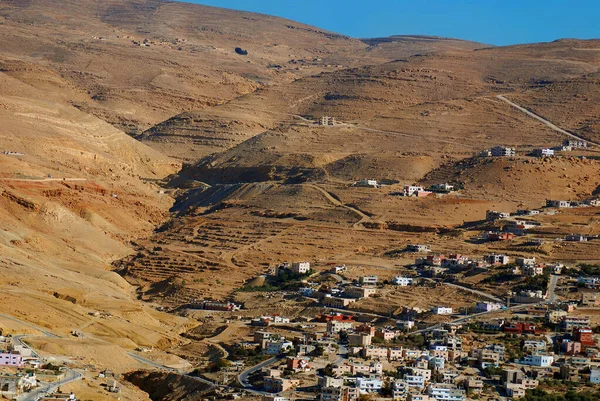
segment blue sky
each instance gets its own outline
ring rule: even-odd
[[[392,0],[186,0],[187,2],[268,14],[287,18],[358,38],[388,36],[398,34],[416,34],[433,35],[471,40],[496,45],[550,41],[560,38],[600,38],[600,0]]]

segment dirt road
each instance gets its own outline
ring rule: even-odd
[[[588,143],[600,146],[600,144],[589,140],[562,129],[551,122],[547,120],[541,116],[528,110],[509,100],[505,97],[501,95],[498,95],[495,97],[507,103],[517,109],[523,112],[529,116],[541,122],[550,128],[555,131],[571,138],[587,142]]]
[[[360,228],[360,225],[363,223],[371,220],[371,218],[363,212],[358,209],[351,206],[345,204],[339,200],[330,193],[317,185],[309,184],[309,186],[317,190],[322,193],[329,202],[336,206],[342,207],[347,209],[358,215],[361,219],[354,224],[354,228]]]

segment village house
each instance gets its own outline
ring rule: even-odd
[[[561,352],[566,355],[575,355],[580,354],[582,349],[581,344],[580,342],[576,341],[572,341],[568,339],[564,339],[561,341],[560,348]]]
[[[496,310],[500,310],[504,308],[504,305],[500,304],[501,303],[485,302],[477,302],[476,305],[476,311],[477,313],[490,312]]]
[[[327,322],[327,327],[326,329],[329,334],[339,333],[341,331],[350,331],[354,329],[354,322],[352,321],[345,321],[331,320]]]
[[[585,328],[590,327],[590,318],[587,316],[570,316],[568,315],[563,317],[561,323],[560,321],[560,326],[561,330],[566,331],[571,331],[575,328]]]
[[[530,265],[535,265],[535,257],[528,258],[526,257],[517,257],[515,260],[515,262],[518,266],[523,267]]]
[[[322,302],[323,306],[328,307],[340,309],[346,308],[349,304],[354,302],[357,300],[353,299],[334,297],[328,294],[329,295],[327,295],[321,299],[321,304]]]
[[[428,245],[414,244],[408,244],[406,250],[408,252],[430,252],[431,250],[429,246]]]
[[[496,146],[490,149],[490,151],[492,156],[495,157],[511,157],[515,156],[515,150],[514,148],[498,146]]]
[[[525,365],[541,367],[551,367],[554,362],[554,356],[550,355],[529,355],[518,361],[518,363]]]
[[[586,236],[578,234],[570,234],[566,236],[565,240],[571,242],[587,242],[588,240],[588,238]]]
[[[429,189],[433,192],[437,192],[446,193],[454,191],[454,186],[447,183],[442,183],[440,184],[433,184]]]
[[[575,327],[572,332],[573,334],[573,339],[578,342],[585,346],[595,346],[596,342],[594,339],[594,334],[593,330],[589,327]]]
[[[453,309],[451,307],[437,306],[432,309],[432,312],[437,315],[448,315],[453,313]]]
[[[377,293],[377,289],[376,288],[364,287],[348,287],[344,289],[344,294],[349,297],[359,299],[368,297]]]
[[[515,233],[503,232],[488,232],[485,238],[489,241],[504,241],[511,240],[515,237]]]
[[[20,352],[16,351],[9,351],[5,350],[0,352],[0,366],[23,367],[24,365],[23,357]]]
[[[291,268],[290,270],[294,273],[300,275],[306,274],[310,272],[310,266],[311,268],[310,262],[296,262],[292,263]]]
[[[532,151],[533,155],[537,157],[553,157],[554,155],[554,150],[547,148],[539,148]]]
[[[278,377],[269,376],[263,378],[263,386],[266,392],[279,393],[287,391],[300,384],[300,380],[293,379],[289,379]]]
[[[540,264],[535,264],[537,265],[526,265],[523,269],[523,276],[534,277],[539,275],[543,275],[544,273],[545,266]]]
[[[416,186],[408,185],[403,188],[403,196],[407,197],[414,196],[419,197],[428,196],[433,192],[427,191],[421,186]]]
[[[354,183],[353,186],[360,187],[377,188],[381,187],[377,180],[371,179],[361,179],[361,180]]]
[[[484,255],[483,260],[488,263],[492,265],[504,265],[509,263],[510,259],[507,255],[501,254],[494,254],[496,253],[492,254]]]
[[[336,125],[335,117],[327,116],[322,116],[318,121],[320,126],[332,126]]]
[[[358,400],[359,394],[359,389],[357,388],[345,386],[341,386],[339,387],[324,387],[321,389],[320,398],[321,401],[354,401]]]
[[[413,278],[406,277],[402,276],[394,276],[392,280],[392,284],[397,285],[403,287],[409,286],[413,284]]]
[[[593,291],[595,292],[584,292],[581,294],[581,298],[580,305],[589,307],[598,306],[600,305],[600,297],[598,297],[598,292]]]
[[[546,203],[546,207],[563,208],[567,208],[571,207],[571,203],[570,201],[562,200],[547,200]]]
[[[371,345],[371,341],[373,337],[372,335],[364,333],[353,333],[348,335],[348,341],[350,346],[365,347]]]
[[[463,401],[467,400],[465,391],[457,388],[455,384],[433,383],[427,387],[427,393],[431,399],[442,401]]]
[[[566,138],[562,145],[568,146],[574,149],[581,148],[587,148],[588,145],[586,141],[570,138],[571,139],[567,139]]]
[[[359,283],[362,285],[377,285],[378,280],[377,276],[363,276],[359,278]]]
[[[506,219],[510,217],[510,214],[505,212],[501,212],[493,210],[487,210],[486,213],[486,220],[489,221],[494,221],[500,219]]]
[[[296,372],[307,372],[309,371],[313,368],[310,364],[310,359],[308,358],[296,358],[288,357],[286,361],[286,365],[287,369],[292,370]]]

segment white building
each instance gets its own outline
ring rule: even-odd
[[[424,188],[421,186],[415,186],[409,185],[404,187],[403,191],[403,195],[408,197],[409,196],[417,196],[419,192],[426,192]]]
[[[514,148],[497,146],[490,149],[492,156],[497,157],[510,157],[515,156],[515,150]]]
[[[483,260],[484,258],[484,261],[490,264],[495,265],[497,264],[504,265],[509,263],[510,259],[507,255],[501,254],[490,254],[488,255],[484,255]]]
[[[286,352],[293,348],[293,343],[285,340],[281,340],[279,341],[271,341],[267,342],[264,351],[265,354],[270,355],[278,355]]]
[[[499,310],[503,309],[503,305],[499,303],[485,302],[478,302],[476,305],[476,312],[480,313],[483,312],[490,312],[495,310]]]
[[[437,383],[428,385],[427,394],[435,400],[442,401],[463,401],[467,400],[465,391],[458,389],[455,385],[451,384],[446,384]]]
[[[449,307],[438,306],[433,308],[433,313],[437,315],[448,315],[453,313],[453,309],[450,307]]]
[[[560,200],[547,200],[546,202],[546,206],[548,207],[563,208],[567,208],[571,207],[571,203],[570,201]]]
[[[554,362],[554,357],[550,355],[530,355],[525,357],[518,362],[525,365],[543,367],[550,367]]]
[[[383,381],[375,378],[371,378],[357,377],[356,380],[356,388],[362,393],[367,393],[376,392],[380,391],[383,387]]]
[[[377,276],[364,276],[359,278],[359,280],[362,285],[376,285],[378,281],[378,280]]]
[[[404,379],[409,387],[423,389],[425,386],[425,377],[418,375],[413,375],[415,374],[411,375],[406,375],[405,374]]]
[[[590,375],[590,383],[596,384],[600,384],[600,370],[596,369],[592,369]]]
[[[327,332],[331,334],[334,333],[338,333],[341,331],[348,331],[353,330],[354,326],[355,325],[351,322],[343,322],[335,320],[331,320],[327,322]]]
[[[396,322],[397,327],[401,329],[402,330],[408,330],[412,329],[415,325],[415,322],[411,320],[405,320],[407,321],[401,320],[400,320]]]
[[[522,267],[530,265],[535,265],[536,262],[535,257],[528,258],[524,257],[518,257],[515,259],[515,263],[519,266]]]
[[[392,280],[392,282],[395,286],[396,285],[404,287],[409,286],[413,284],[413,278],[406,277],[402,276],[394,276]]]
[[[392,385],[392,399],[395,401],[405,400],[408,394],[408,384],[403,380],[395,380]]]
[[[309,272],[310,270],[310,262],[294,262],[291,267],[291,271],[296,274],[305,274]]]
[[[554,150],[547,148],[542,148],[540,149],[534,149],[533,154],[534,156],[541,157],[550,157],[554,156]]]

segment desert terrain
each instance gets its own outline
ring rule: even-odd
[[[376,296],[359,299],[344,310],[368,321],[389,324],[413,309],[425,311],[443,304],[467,311],[484,300],[505,300],[513,289],[528,286],[527,278],[513,277],[503,283],[494,280],[507,269],[496,266],[464,271],[439,279],[421,276],[414,264],[420,255],[404,251],[411,244],[427,244],[435,254],[460,254],[476,259],[494,253],[516,258],[534,256],[541,264],[596,265],[600,260],[598,206],[561,209],[545,208],[547,199],[587,203],[598,196],[600,185],[600,40],[567,39],[546,43],[502,47],[445,38],[413,36],[357,39],[276,17],[160,0],[61,1],[21,0],[0,3],[0,268],[0,334],[26,335],[25,342],[43,357],[63,359],[70,370],[85,371],[85,380],[68,384],[83,399],[113,400],[97,374],[109,368],[120,377],[120,400],[201,399],[215,390],[211,380],[227,380],[205,370],[230,354],[233,346],[253,336],[247,319],[276,314],[301,322],[333,310],[297,292],[300,285],[327,288],[357,282],[363,276],[377,275],[381,284]],[[527,218],[536,227],[509,241],[483,242],[486,233],[502,229],[505,221],[486,221],[486,210],[515,213],[523,208],[543,211]],[[310,261],[312,274],[288,286],[273,281],[274,269],[282,263]],[[428,186],[445,183],[455,185],[456,191],[422,197],[399,196],[406,185]],[[244,307],[234,314],[189,309],[205,300],[237,303]],[[533,157],[534,149],[559,147],[568,139],[587,142],[587,148],[557,151],[555,157]],[[511,157],[480,156],[495,145],[515,148]],[[399,287],[389,284],[397,274],[420,279],[417,286]],[[450,317],[425,314],[419,323],[425,326],[451,322]],[[380,182],[375,189],[353,185],[364,178]],[[343,276],[328,273],[338,264],[348,267]],[[336,118],[332,127],[318,124],[325,115]],[[590,238],[580,242],[564,241],[572,233]],[[280,329],[289,337],[297,326]],[[171,394],[159,391],[168,382]]]

